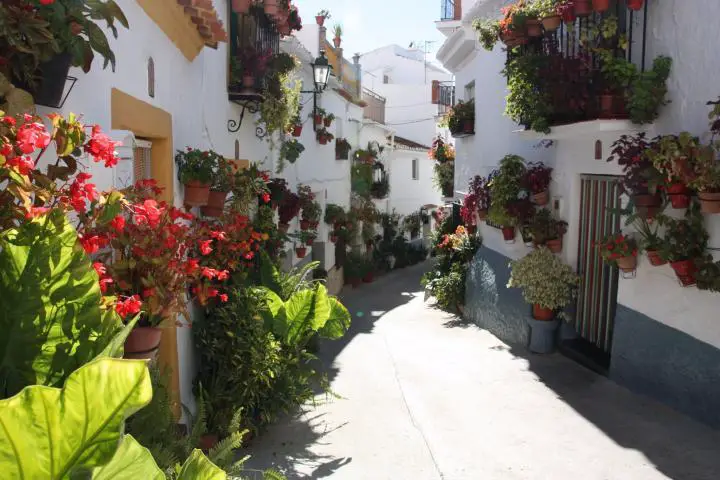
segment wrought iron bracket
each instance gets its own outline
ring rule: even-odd
[[[317,111],[317,97],[320,92],[316,90],[312,90],[314,91],[300,91],[301,94],[313,94],[313,112],[312,110],[313,117]],[[317,131],[317,125],[313,119],[312,123],[314,132],[315,131]]]
[[[245,116],[246,111],[252,114],[258,113],[262,100],[262,96],[259,94],[234,94],[230,93],[230,99],[231,101],[241,106],[242,108],[239,119],[237,120],[232,119],[228,120],[228,124],[227,128],[229,133],[235,133],[239,131]],[[256,131],[256,135],[260,138],[265,136],[264,130],[257,126]],[[258,129],[263,131],[262,135],[259,135]]]

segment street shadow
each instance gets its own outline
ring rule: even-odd
[[[261,479],[263,470],[272,469],[279,471],[289,479],[318,479],[327,478],[352,461],[351,457],[335,457],[327,455],[320,455],[310,451],[309,447],[313,445],[323,445],[323,439],[327,434],[344,427],[345,423],[333,428],[329,428],[323,418],[324,414],[312,414],[308,408],[304,411],[294,415],[289,415],[272,426],[259,438],[254,441],[247,450],[240,453],[252,455],[245,465],[244,475]]]
[[[675,480],[714,480],[720,478],[720,431],[715,430],[647,397],[639,395],[559,354],[545,355],[536,355],[519,346],[510,346],[510,353],[528,362],[529,368],[541,382],[557,394],[559,398],[602,431],[612,440],[625,448],[642,452],[658,471]]]

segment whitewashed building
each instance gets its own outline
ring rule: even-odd
[[[625,120],[599,120],[579,122],[552,128],[550,135],[527,132],[503,115],[507,83],[501,72],[508,57],[501,43],[490,53],[481,48],[471,25],[475,18],[500,16],[499,8],[508,2],[497,0],[443,0],[443,17],[436,26],[447,38],[436,58],[456,76],[457,98],[476,102],[475,135],[457,140],[456,188],[475,174],[488,175],[505,154],[519,154],[529,161],[543,161],[554,168],[550,206],[558,217],[569,223],[561,257],[581,274],[582,286],[572,320],[563,327],[560,339],[563,350],[629,388],[657,398],[678,409],[716,426],[720,425],[720,324],[717,320],[720,307],[720,294],[680,286],[669,266],[651,267],[643,257],[634,278],[625,278],[600,266],[587,236],[589,218],[602,216],[602,204],[588,199],[593,194],[609,200],[613,182],[622,172],[616,163],[607,163],[612,143],[622,135],[646,131],[649,137],[686,130],[703,137],[708,129],[706,101],[716,100],[720,92],[714,79],[720,71],[720,59],[697,46],[712,42],[717,36],[711,24],[702,20],[720,15],[720,3],[708,0],[690,2],[645,0],[646,9],[629,16],[622,1],[617,10],[633,29],[632,60],[639,66],[643,62],[648,66],[658,55],[669,55],[674,62],[668,85],[671,104],[661,107],[660,116],[654,123],[640,126]],[[467,317],[509,342],[527,343],[529,309],[518,290],[506,289],[509,274],[508,261],[528,254],[529,250],[519,238],[515,244],[504,243],[500,230],[483,224],[481,230],[485,246],[478,252],[467,285]],[[710,250],[717,260],[720,247],[720,215],[705,215],[705,224],[710,236]],[[549,148],[537,146],[540,140],[553,140]],[[617,219],[612,219],[627,232],[632,232]],[[683,211],[667,211],[676,217]]]

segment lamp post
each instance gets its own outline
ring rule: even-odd
[[[317,96],[323,92],[327,87],[329,77],[332,67],[325,56],[325,52],[321,50],[320,56],[315,59],[311,66],[313,70],[313,74],[314,90],[308,91],[302,91],[299,93],[313,93],[313,117],[317,110]],[[313,127],[314,131],[317,131],[317,125],[313,119]]]

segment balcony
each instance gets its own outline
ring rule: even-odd
[[[462,0],[441,0],[441,11],[440,20],[436,22],[436,26],[440,32],[447,36],[460,27],[462,18]]]
[[[504,73],[508,81],[508,97],[506,115],[524,127],[526,132],[541,133],[547,138],[563,138],[576,132],[575,124],[583,124],[582,131],[611,131],[627,129],[629,125],[651,124],[655,119],[667,93],[666,82],[672,61],[666,57],[658,57],[652,62],[647,60],[648,0],[638,12],[627,8],[624,0],[613,0],[608,10],[602,13],[593,12],[586,16],[567,16],[556,30],[547,30],[539,25],[528,24],[503,36],[502,40],[507,46],[507,63]],[[643,99],[635,97],[636,93],[643,95]]]
[[[448,113],[450,109],[455,105],[455,86],[454,82],[445,82],[433,81],[432,86],[432,103],[438,106],[438,116],[443,116]]]
[[[362,97],[367,105],[364,109],[364,118],[374,121],[381,124],[385,124],[386,99],[374,92],[366,88],[363,88]]]

